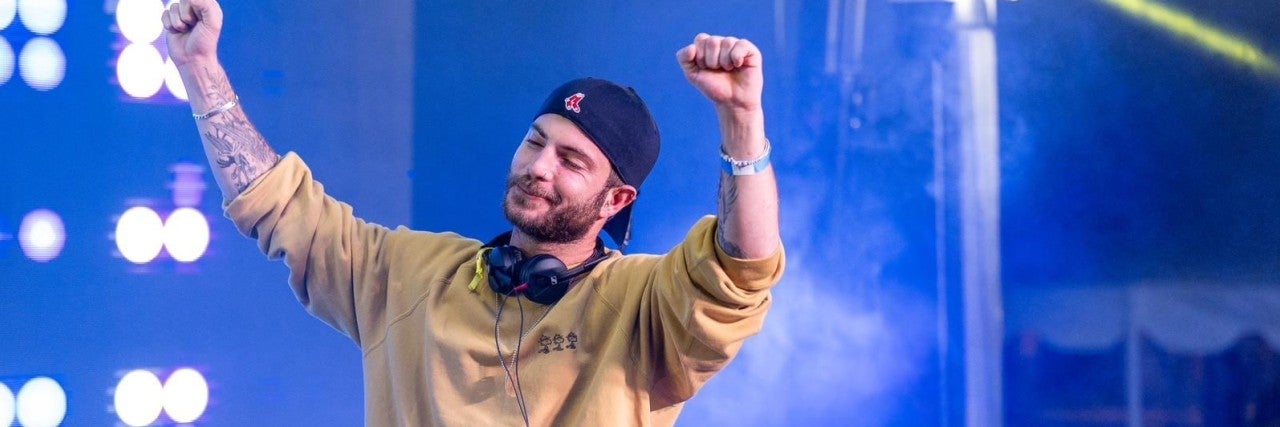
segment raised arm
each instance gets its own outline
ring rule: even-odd
[[[716,106],[722,138],[721,147],[722,154],[737,162],[736,173],[721,171],[720,178],[717,242],[725,253],[736,258],[755,259],[772,255],[780,244],[778,217],[778,194],[774,172],[766,157],[769,150],[764,128],[764,118],[761,99],[763,86],[762,57],[758,48],[746,39],[698,34],[692,43],[677,52],[677,58],[688,80]]]
[[[227,201],[234,199],[255,179],[264,173],[279,161],[280,157],[269,145],[245,115],[222,67],[217,58],[217,45],[223,22],[222,10],[216,0],[180,0],[172,2],[162,15],[170,56],[177,68],[188,93],[190,103],[212,171]]]

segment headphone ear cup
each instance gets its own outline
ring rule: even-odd
[[[524,293],[527,298],[539,304],[548,305],[557,301],[567,293],[569,282],[565,277],[567,270],[566,265],[556,257],[545,254],[540,254],[523,260],[519,270],[519,276],[520,282],[528,285],[528,289]]]
[[[495,293],[509,295],[517,285],[517,266],[521,263],[523,256],[519,250],[513,247],[504,245],[495,247],[490,250],[486,259],[489,268],[488,275],[490,287]]]

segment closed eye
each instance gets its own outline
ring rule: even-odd
[[[571,157],[564,157],[562,161],[570,168],[576,170],[582,170],[586,167],[581,162],[576,160]]]
[[[590,169],[593,164],[587,155],[580,150],[569,146],[560,146],[560,153],[563,162],[569,165],[576,170],[585,170]]]

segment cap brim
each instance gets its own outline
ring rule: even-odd
[[[616,244],[619,251],[625,252],[626,248],[629,243],[630,237],[633,202],[625,207],[611,218],[604,226],[604,231],[610,235]]]

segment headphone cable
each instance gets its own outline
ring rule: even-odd
[[[524,396],[520,380],[519,363],[519,354],[524,336],[524,321],[525,319],[523,306],[521,298],[517,297],[517,303],[520,310],[520,322],[518,338],[516,344],[516,348],[512,358],[512,364],[514,365],[515,377],[515,387],[517,398],[520,404],[526,427],[530,426],[527,411],[527,402]]]
[[[511,370],[508,368],[500,346],[500,322],[505,306],[506,301],[509,296],[504,294],[499,304],[495,320],[495,331],[494,335],[496,352],[500,363],[503,368],[509,383],[516,391],[516,401],[526,427],[530,426],[527,413],[521,393],[518,388],[518,382],[513,378]],[[514,366],[517,359],[517,353],[512,353],[512,363]],[[519,344],[520,334],[517,334],[517,347]],[[522,317],[521,329],[523,329],[523,319]]]
[[[509,369],[502,353],[500,341],[500,323],[506,302],[510,294],[503,294],[498,307],[495,319],[495,347],[499,361],[503,368],[509,382],[514,387],[517,403],[526,427],[530,426],[526,400],[524,396],[519,375],[519,360],[518,355],[522,347],[523,340],[526,336],[524,311],[523,304],[519,296],[516,297],[518,306],[520,310],[520,320],[515,349],[511,356],[511,362],[512,368]],[[548,305],[544,312],[533,325],[531,329],[535,328],[543,321],[558,302]],[[514,369],[514,376],[511,374]]]

